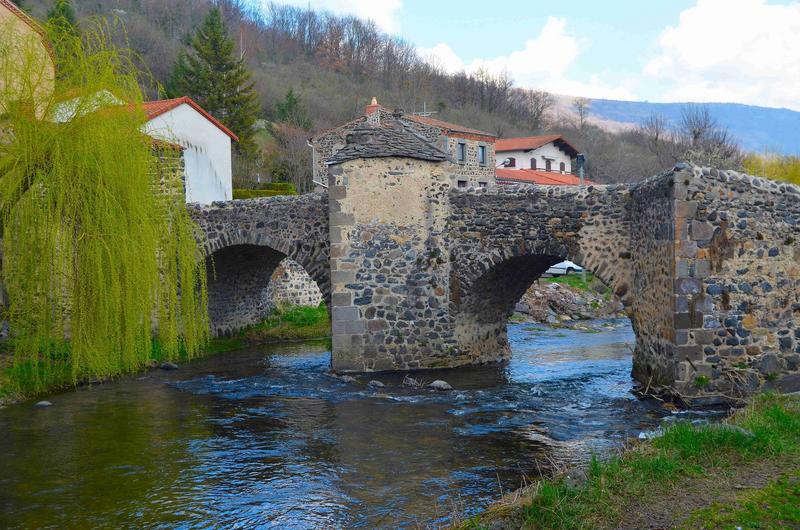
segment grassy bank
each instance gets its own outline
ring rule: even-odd
[[[522,492],[518,498],[494,506],[482,514],[459,524],[462,529],[497,528],[633,528],[650,527],[720,528],[728,525],[749,528],[798,527],[800,523],[800,396],[760,395],[747,407],[734,414],[724,426],[698,426],[682,423],[671,426],[659,438],[640,444],[604,462],[593,458],[587,470],[541,481]]]
[[[261,323],[243,330],[231,337],[212,339],[201,352],[201,356],[239,349],[251,344],[274,342],[319,339],[327,339],[330,335],[330,326],[327,308],[323,305],[318,307],[286,306],[277,309]],[[8,342],[0,342],[0,404],[18,401],[33,396],[17,390],[20,386],[13,381],[14,373],[11,366],[12,356]],[[51,391],[72,386],[68,379],[64,378],[46,391]],[[159,348],[155,347],[153,363],[165,360],[158,357]]]

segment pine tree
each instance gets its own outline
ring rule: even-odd
[[[302,103],[299,96],[295,94],[291,87],[286,94],[284,100],[276,104],[275,111],[275,117],[277,122],[287,123],[305,130],[309,130],[312,126],[312,124],[305,107]]]
[[[236,58],[234,54],[234,43],[229,36],[219,8],[214,6],[209,12],[200,28],[191,38],[189,52],[181,55],[176,63],[169,89],[170,94],[176,97],[186,95],[198,102],[201,106],[235,133],[239,138],[238,151],[251,154],[256,148],[253,142],[254,126],[258,110],[257,99],[250,73],[247,69],[242,58]]]
[[[48,10],[47,15],[48,22],[52,24],[56,24],[63,29],[73,35],[77,35],[78,31],[77,20],[76,14],[73,6],[70,0],[55,0],[53,6]]]

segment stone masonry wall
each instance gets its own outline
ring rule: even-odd
[[[634,257],[631,263],[632,271],[632,301],[629,314],[635,315],[632,322],[637,338],[633,370],[634,376],[644,385],[652,388],[671,384],[673,379],[675,335],[673,308],[675,257],[675,220],[672,171],[638,183],[631,189],[631,229],[629,246]]]
[[[676,266],[674,300],[675,356],[676,366],[674,388],[697,404],[747,395],[761,385],[776,386],[788,391],[800,390],[800,235],[800,187],[737,173],[685,166],[674,175]]]
[[[271,309],[282,305],[297,306],[319,306],[323,299],[322,293],[316,283],[298,263],[286,257],[278,265],[270,277],[266,295]]]
[[[450,264],[441,250],[447,246],[441,236],[446,220],[448,182],[440,163],[403,158],[390,157],[378,159],[357,159],[334,167],[330,191],[333,369],[341,371],[399,370],[439,366],[452,341],[452,322],[449,318],[447,282]]]
[[[489,190],[477,190],[466,193],[451,192],[451,213],[448,222],[448,238],[449,258],[452,264],[450,310],[455,322],[455,336],[459,362],[489,362],[507,359],[510,354],[506,333],[506,324],[517,302],[534,280],[553,264],[569,259],[583,265],[612,287],[628,309],[632,302],[631,290],[628,209],[628,189],[623,186],[594,186],[583,188],[571,186],[510,186]]]

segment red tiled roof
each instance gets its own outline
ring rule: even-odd
[[[0,6],[6,7],[9,11],[15,15],[42,37],[43,44],[54,63],[55,63],[55,54],[51,44],[48,38],[45,30],[42,26],[10,0],[0,0]]]
[[[571,174],[564,174],[557,172],[552,172],[537,170],[521,169],[496,168],[496,175],[499,184],[523,183],[545,185],[579,185],[580,181],[579,177]],[[584,179],[584,185],[592,185],[597,184],[587,179]]]
[[[536,149],[549,143],[553,143],[572,157],[575,157],[579,151],[560,135],[543,135],[541,136],[535,136],[514,138],[498,139],[495,145],[495,151],[498,153],[512,151],[526,151]]]
[[[413,114],[403,114],[402,118],[408,120],[416,122],[421,124],[433,126],[448,131],[462,133],[485,137],[492,140],[496,138],[494,134],[479,130],[470,128],[440,120],[426,116],[421,116]],[[377,98],[373,97],[370,104],[366,107],[364,115],[368,116],[376,111],[380,110],[392,114],[391,110],[381,105],[377,102]]]
[[[212,116],[193,100],[187,96],[179,98],[164,100],[149,101],[142,104],[142,107],[149,121],[169,111],[174,109],[183,104],[186,104],[193,108],[235,141],[239,140],[237,136],[220,122]]]

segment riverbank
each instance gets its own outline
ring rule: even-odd
[[[530,321],[548,324],[554,324],[574,320],[583,320],[624,316],[622,305],[609,288],[593,276],[587,273],[585,277],[581,274],[573,274],[564,276],[543,278],[533,284],[525,293],[515,307],[515,314],[513,318],[517,321]]]
[[[231,337],[212,339],[197,358],[243,348],[248,345],[313,340],[327,340],[330,336],[330,323],[327,309],[322,303],[319,307],[299,306],[279,306],[263,322],[245,329]],[[21,401],[42,394],[71,386],[67,383],[56,385],[38,394],[28,394],[13,390],[15,386],[10,378],[13,353],[8,342],[0,342],[0,406]],[[144,369],[162,366],[157,360],[152,360]],[[103,383],[98,380],[91,383]],[[113,380],[116,376],[108,379]]]
[[[651,440],[636,444],[620,454],[605,461],[593,459],[586,469],[565,471],[507,496],[481,514],[455,525],[459,529],[550,528],[717,528],[722,527],[767,528],[800,526],[800,395],[763,394],[755,397],[751,403],[720,424],[698,425],[679,423],[666,428]]]

